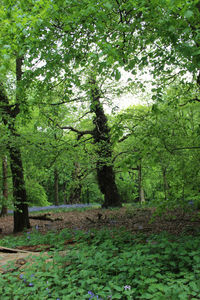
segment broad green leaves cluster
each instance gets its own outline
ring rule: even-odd
[[[148,237],[144,235],[134,235],[125,231],[120,230],[104,231],[106,230],[87,232],[78,231],[70,232],[64,229],[60,234],[50,233],[45,236],[34,233],[29,234],[25,234],[23,238],[13,241],[15,245],[32,245],[46,243],[52,244],[52,250],[55,244],[58,251],[54,252],[52,260],[45,261],[45,257],[41,256],[35,259],[35,263],[30,264],[28,268],[24,272],[16,271],[2,275],[0,283],[0,290],[6,299],[27,297],[30,299],[60,299],[89,299],[97,297],[101,299],[163,299],[185,300],[189,298],[198,300],[200,288],[199,274],[200,270],[199,249],[199,236],[193,237],[189,236],[173,237],[166,234]],[[76,246],[72,246],[65,256],[60,256],[58,250],[62,250],[64,246],[63,241],[73,238],[77,242]],[[9,245],[2,240],[1,245]]]

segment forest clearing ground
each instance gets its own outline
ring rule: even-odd
[[[30,232],[36,228],[41,232],[45,234],[47,232],[51,230],[57,231],[65,228],[72,229],[77,229],[85,231],[92,229],[100,229],[104,228],[108,229],[119,228],[123,228],[134,233],[141,233],[150,234],[159,233],[165,231],[177,235],[182,233],[191,234],[200,232],[200,211],[194,211],[184,212],[179,210],[173,211],[169,211],[160,216],[153,217],[155,212],[155,208],[128,208],[124,207],[119,209],[100,209],[102,208],[95,209],[91,208],[84,211],[66,211],[56,212],[50,211],[50,215],[52,219],[56,219],[53,222],[44,220],[30,220],[32,228],[27,230]],[[23,233],[13,234],[13,217],[11,214],[0,219],[0,227],[3,231],[0,235],[0,239],[8,235],[15,236],[20,235]]]

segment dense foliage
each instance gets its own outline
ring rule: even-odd
[[[42,254],[35,258],[35,262],[30,264],[23,272],[18,270],[12,272],[8,272],[1,276],[0,285],[0,291],[5,299],[86,299],[172,299],[176,300],[199,299],[200,282],[199,277],[200,268],[199,251],[200,243],[199,236],[194,237],[188,236],[175,237],[164,234],[148,236],[142,235],[134,235],[123,230],[115,230],[109,231],[105,230],[84,232],[79,230],[70,231],[64,230],[59,233],[50,232],[45,235],[41,235],[36,231],[31,233],[27,232],[21,237],[1,239],[0,245],[15,247],[21,245],[31,245],[50,244],[53,252],[49,252],[53,257],[49,260]],[[76,243],[66,250],[66,254],[63,256],[58,252],[65,248],[64,242],[71,239]]]
[[[200,10],[199,1],[126,1],[104,0],[97,2],[92,0],[78,1],[41,0],[37,1],[20,1],[2,1],[0,38],[1,48],[0,52],[1,68],[0,80],[1,140],[1,155],[2,161],[8,160],[7,176],[2,175],[1,181],[3,188],[1,198],[2,208],[14,204],[14,232],[30,226],[28,218],[28,205],[46,205],[50,203],[98,202],[105,206],[120,206],[122,202],[141,201],[155,201],[161,205],[184,206],[189,200],[198,204],[199,182],[199,87],[199,28]],[[144,99],[149,103],[142,106],[133,106],[123,111],[116,110],[114,100],[122,95],[124,99],[128,93]],[[105,115],[106,104],[111,106],[112,112],[109,117]],[[141,79],[148,73],[149,83]],[[123,79],[128,74],[128,81]]]

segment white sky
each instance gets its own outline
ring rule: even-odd
[[[147,72],[148,73],[144,74],[137,75],[137,79],[139,78],[140,82],[142,83],[145,88],[145,92],[141,92],[139,88],[135,91],[136,92],[123,94],[122,96],[113,99],[113,106],[111,107],[118,107],[117,111],[119,111],[125,109],[130,106],[135,105],[147,105],[152,102],[151,97],[152,92],[151,91],[152,87],[151,82],[153,79],[151,75]],[[121,70],[122,78],[124,78],[119,81],[119,85],[120,83],[123,85],[129,84],[128,79],[130,78],[134,83],[135,81],[136,76],[130,73],[123,70]],[[106,113],[111,113],[112,109],[110,106],[104,105]],[[147,101],[147,95],[149,95],[149,99]]]

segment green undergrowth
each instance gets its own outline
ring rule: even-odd
[[[191,300],[200,299],[200,236],[185,236],[177,237],[166,234],[154,235],[148,237],[142,234],[134,235],[124,230],[112,230],[90,231],[86,232],[78,230],[69,231],[65,229],[59,233],[50,232],[46,235],[42,235],[37,232],[29,233],[29,239],[27,233],[20,237],[11,237],[0,240],[0,245],[15,247],[21,245],[31,245],[47,243],[52,246],[52,259],[47,261],[44,256],[37,257],[35,263],[26,267],[25,271],[17,270],[3,274],[0,279],[0,295],[3,295],[3,300],[12,299],[26,299],[31,300],[50,299],[55,300],[66,299],[128,299],[179,300]],[[64,256],[60,254],[59,250],[67,249],[63,242],[72,238],[76,243],[70,247]]]
[[[101,207],[97,205],[96,206],[86,207],[82,207],[66,208],[58,208],[41,210],[35,211],[31,211],[30,214],[31,215],[43,214],[48,213],[57,213],[72,212],[77,211],[75,212],[79,211],[77,212],[82,212],[90,210],[93,210]]]

